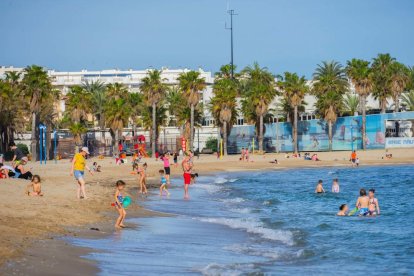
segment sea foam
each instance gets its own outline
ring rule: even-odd
[[[240,218],[198,218],[200,221],[224,225],[234,229],[240,229],[252,234],[258,235],[264,239],[279,241],[290,246],[294,245],[293,238],[293,234],[289,231],[266,228],[263,223],[256,219],[248,218],[244,219]]]

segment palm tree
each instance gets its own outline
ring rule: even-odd
[[[360,99],[355,95],[347,94],[343,97],[343,107],[342,111],[347,113],[351,116],[355,116],[354,115],[357,111],[361,102],[360,103]]]
[[[404,105],[405,106],[407,110],[414,111],[414,90],[410,90],[409,92],[403,93],[401,99],[402,97],[402,105]]]
[[[76,122],[71,125],[70,124],[69,130],[72,134],[74,137],[74,141],[76,146],[75,153],[75,155],[78,151],[79,146],[81,146],[82,142],[82,135],[87,132],[87,128],[84,125],[84,124],[77,122]]]
[[[191,134],[191,108],[187,105],[182,106],[186,101],[185,97],[178,87],[172,86],[168,88],[167,101],[168,111],[170,115],[174,116],[175,121],[176,125],[181,129],[181,133],[188,141]],[[202,109],[199,104],[194,111],[194,124],[197,125],[201,124],[202,120]]]
[[[70,123],[69,131],[73,134],[75,143],[75,153],[79,152],[78,151],[78,147],[81,146],[81,138],[82,134],[86,133],[86,129],[85,124],[87,120],[87,115],[92,112],[91,98],[91,94],[80,86],[73,86],[67,94],[65,106],[66,108],[65,112],[69,119]]]
[[[37,148],[38,140],[37,129],[36,127],[38,123],[39,119],[38,117],[40,110],[41,103],[45,100],[52,89],[52,85],[47,73],[42,67],[35,65],[25,67],[24,72],[24,76],[22,80],[22,84],[24,93],[30,100],[30,110],[32,118],[31,141],[31,152],[33,160],[37,160]]]
[[[325,61],[319,64],[313,75],[314,84],[313,85],[312,92],[316,95],[317,99],[316,107],[320,115],[323,116],[328,125],[329,146],[329,150],[332,150],[332,127],[337,119],[337,114],[342,108],[342,95],[348,91],[348,83],[344,69],[340,63],[335,61],[327,62]]]
[[[359,95],[360,99],[359,107],[361,108],[362,114],[362,131],[363,149],[366,150],[366,142],[365,144],[366,138],[366,98],[371,92],[373,88],[372,72],[370,66],[369,67],[370,62],[365,60],[357,59],[353,59],[347,62],[346,72],[350,80],[355,88],[355,92]]]
[[[165,85],[161,76],[162,71],[158,70],[149,70],[147,75],[142,81],[141,90],[144,94],[148,103],[152,108],[152,138],[151,142],[152,146],[152,157],[155,157],[157,138],[156,132],[157,128],[157,122],[156,118],[157,106],[160,101],[165,95],[167,89]]]
[[[91,94],[80,86],[74,86],[70,88],[70,91],[66,94],[65,110],[73,123],[79,123],[87,120],[87,115],[92,112]]]
[[[373,85],[374,83],[373,90],[373,94],[375,98],[379,100],[381,111],[381,113],[385,113],[387,106],[387,98],[392,97],[392,65],[395,61],[395,58],[391,57],[388,53],[386,54],[380,54],[375,58],[373,60],[372,67]]]
[[[223,147],[224,155],[227,155],[227,141],[228,129],[231,129],[227,126],[231,123],[234,123],[237,117],[237,109],[236,111],[237,103],[236,99],[238,92],[238,88],[237,84],[235,80],[230,78],[217,79],[213,87],[213,96],[210,103],[210,109],[212,114],[215,119],[217,126],[222,127],[223,139]]]
[[[399,112],[400,105],[399,103],[402,92],[405,91],[406,88],[409,83],[410,79],[410,72],[408,68],[403,64],[398,62],[394,62],[390,67],[391,73],[391,92],[394,104],[394,112]]]
[[[253,67],[247,66],[241,73],[244,83],[245,81],[243,94],[244,98],[244,108],[241,109],[246,112],[252,109],[248,107],[254,107],[257,116],[259,120],[259,151],[263,153],[263,136],[264,130],[263,121],[264,117],[268,111],[269,106],[277,94],[275,86],[274,76],[265,68],[261,68],[258,63],[254,63]]]
[[[278,86],[281,88],[285,98],[289,104],[289,105],[293,107],[293,113],[294,117],[293,124],[293,136],[294,150],[296,154],[298,151],[298,144],[297,137],[298,133],[297,129],[298,119],[298,108],[302,103],[306,94],[309,90],[306,80],[304,76],[300,77],[295,73],[285,72],[283,78],[278,82]]]
[[[105,108],[105,112],[106,122],[109,126],[113,134],[112,147],[113,145],[113,152],[119,154],[117,144],[124,128],[128,123],[128,121],[132,113],[132,110],[130,104],[127,99],[121,98],[116,99],[112,98],[106,103]]]
[[[179,84],[180,89],[184,95],[188,104],[190,107],[190,126],[189,145],[188,149],[193,150],[194,136],[194,113],[197,106],[200,100],[200,92],[206,88],[205,78],[200,77],[200,72],[192,71],[188,71],[190,72],[185,72],[180,74],[178,78]]]
[[[150,131],[151,134],[151,138],[153,141],[157,141],[159,137],[160,129],[161,126],[165,125],[166,121],[167,121],[167,117],[166,113],[167,109],[164,105],[156,105],[156,113],[155,111],[156,117],[156,128],[154,133],[153,130],[153,125],[154,127],[152,115],[155,114],[151,111],[153,107],[146,104],[143,104],[142,110],[140,118],[142,124],[144,128],[144,130]],[[153,136],[155,132],[155,137],[152,137]]]
[[[104,107],[107,99],[106,96],[106,85],[102,82],[98,80],[89,82],[87,79],[83,84],[82,88],[90,94],[92,107],[92,113],[97,117],[99,127],[101,131],[101,143],[105,145],[105,126]]]

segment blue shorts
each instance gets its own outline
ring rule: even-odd
[[[360,208],[359,211],[359,216],[367,216],[365,215],[369,214],[369,212],[368,208]]]
[[[74,176],[76,180],[83,179],[84,177],[84,171],[76,170],[74,170]]]

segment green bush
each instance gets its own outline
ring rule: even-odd
[[[214,152],[217,152],[217,145],[218,141],[217,138],[211,137],[207,140],[205,148],[210,149]]]
[[[18,143],[20,144],[16,144],[16,145],[23,153],[24,154],[27,156],[29,154],[29,150],[27,145],[26,144]]]

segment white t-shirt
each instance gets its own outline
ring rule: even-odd
[[[12,171],[14,174],[15,172],[14,168],[8,165],[3,165],[0,169],[6,169]]]

